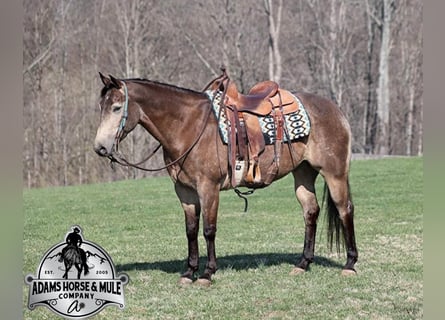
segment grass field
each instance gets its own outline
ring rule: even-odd
[[[78,224],[83,228],[84,238],[102,246],[112,258],[118,271],[129,274],[130,282],[125,288],[126,308],[121,310],[114,306],[105,308],[94,319],[422,319],[423,312],[423,158],[399,158],[391,159],[352,161],[351,184],[355,210],[356,237],[359,251],[358,277],[344,277],[339,274],[346,257],[328,251],[324,215],[320,217],[317,239],[315,262],[305,274],[297,276],[288,275],[293,264],[300,257],[303,246],[304,226],[301,210],[293,194],[293,181],[289,176],[250,196],[248,213],[243,213],[243,202],[231,191],[221,193],[216,250],[219,269],[210,288],[192,286],[184,288],[177,285],[180,272],[184,270],[187,249],[183,215],[169,178],[158,178],[71,187],[24,190],[23,195],[25,221],[24,230],[24,275],[35,272],[44,253],[52,246],[62,240],[71,225]],[[39,307],[32,311],[27,310],[28,287],[23,285],[24,319],[57,319],[56,315],[44,307]],[[205,241],[200,235],[200,247],[203,267],[205,263]],[[320,177],[317,182],[321,198],[323,181]]]

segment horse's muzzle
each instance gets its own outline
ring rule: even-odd
[[[106,157],[110,155],[108,151],[105,146],[100,145],[96,145],[94,148],[94,150],[99,156]]]

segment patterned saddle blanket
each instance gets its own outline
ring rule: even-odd
[[[310,131],[310,120],[302,102],[294,94],[293,96],[298,105],[298,111],[284,115],[285,121],[283,140],[284,142],[293,141],[308,135]],[[213,111],[219,123],[219,131],[224,144],[228,144],[230,128],[231,124],[224,110],[221,110],[221,100],[222,92],[218,90],[214,91],[208,89],[205,93],[213,103],[212,105]],[[266,145],[274,144],[276,139],[275,135],[276,133],[274,119],[272,114],[264,116],[258,116],[259,121]]]

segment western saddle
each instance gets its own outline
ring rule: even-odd
[[[239,186],[243,180],[246,187],[255,188],[265,187],[273,181],[278,172],[283,134],[287,134],[284,115],[298,111],[298,105],[293,96],[289,91],[280,88],[276,82],[272,81],[259,82],[251,88],[248,94],[243,94],[238,91],[234,82],[229,79],[224,67],[222,67],[222,75],[210,82],[203,91],[220,91],[222,95],[220,110],[226,113],[227,118],[230,122],[230,129],[228,130],[229,162],[232,171],[231,182],[233,187]],[[260,156],[265,148],[265,141],[259,119],[266,116],[272,116],[274,129],[274,159],[270,165],[265,178],[262,178],[259,163]]]

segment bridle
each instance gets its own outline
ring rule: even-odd
[[[181,156],[162,167],[158,168],[149,168],[141,167],[140,165],[145,162],[152,158],[161,147],[162,145],[159,143],[156,147],[147,157],[140,161],[136,163],[132,163],[125,159],[125,158],[118,150],[120,141],[124,133],[125,124],[126,124],[128,116],[128,90],[126,85],[124,81],[122,81],[124,89],[125,99],[123,109],[123,113],[116,133],[114,143],[112,147],[112,153],[108,157],[110,160],[110,164],[113,168],[113,163],[117,163],[123,166],[131,167],[145,171],[154,172],[163,170],[177,163],[188,155],[197,143],[203,134],[207,124],[209,118],[212,111],[210,106],[206,115],[203,122],[202,127],[199,133],[192,144],[190,146]]]
[[[124,133],[123,129],[124,129],[128,116],[128,90],[126,85],[124,81],[123,84],[125,96],[125,100],[123,108],[123,112],[119,125],[118,129],[115,136],[115,140],[113,147],[113,149],[115,144],[116,147],[116,151],[118,151],[118,148],[119,142],[121,138]]]

